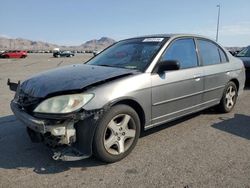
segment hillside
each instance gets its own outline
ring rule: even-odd
[[[34,41],[26,39],[19,38],[13,39],[6,38],[2,37],[0,37],[0,50],[12,50],[16,49],[23,50],[51,50],[54,48],[59,48],[64,50],[68,49],[69,50],[101,50],[109,46],[115,42],[116,41],[112,39],[107,37],[103,37],[97,40],[98,39],[94,39],[82,44],[78,46],[62,46],[50,43],[39,41]]]

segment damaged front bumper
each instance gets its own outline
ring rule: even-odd
[[[60,120],[47,118],[46,119],[34,117],[26,112],[23,108],[19,106],[17,102],[13,100],[10,105],[13,112],[17,118],[27,126],[27,131],[30,137],[33,142],[44,142],[47,146],[51,147],[54,153],[52,158],[55,160],[59,160],[70,161],[79,160],[90,157],[92,154],[92,143],[97,122],[100,117],[102,113],[102,110],[96,110],[92,112],[78,112],[78,119],[70,118]]]
[[[28,127],[29,131],[29,135],[31,135],[32,131],[36,133],[36,134],[40,134],[44,135],[49,133],[52,136],[61,138],[58,141],[58,145],[70,145],[76,141],[76,131],[74,127],[74,120],[66,120],[62,122],[58,122],[55,124],[51,124],[52,122],[48,120],[46,120],[38,119],[30,115],[23,110],[18,106],[18,104],[13,101],[11,103],[11,108],[16,117],[21,121]],[[36,139],[32,139],[33,142]]]

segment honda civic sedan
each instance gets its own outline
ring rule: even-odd
[[[243,91],[245,79],[244,65],[240,59],[234,57],[221,46],[212,40],[201,36],[171,34],[173,35],[157,35],[138,37],[120,41],[116,43],[91,59],[85,64],[78,64],[62,67],[35,75],[20,83],[8,82],[10,89],[16,91],[15,96],[11,103],[11,109],[16,116],[27,128],[27,132],[33,142],[44,142],[47,146],[51,147],[53,152],[53,159],[70,161],[87,158],[93,155],[104,162],[115,162],[124,158],[133,150],[142,131],[146,130],[207,108],[214,107],[224,113],[229,112],[234,108],[237,98]]]

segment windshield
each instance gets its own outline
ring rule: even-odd
[[[123,68],[130,69],[135,69],[140,71],[144,71],[151,62],[153,58],[164,43],[165,42],[164,38],[137,38],[135,39],[130,39],[119,42],[107,49],[97,56],[91,59],[87,64],[93,65],[104,66]]]
[[[250,57],[250,46],[246,48],[239,52],[236,56],[239,57]]]

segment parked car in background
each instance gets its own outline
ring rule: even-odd
[[[58,58],[59,57],[72,57],[76,55],[72,52],[70,51],[55,51],[54,53],[53,51],[53,56]]]
[[[228,50],[233,56],[237,56],[236,55],[238,52],[237,51],[229,50]]]
[[[94,50],[93,52],[94,57],[95,56],[96,56],[102,51]]]
[[[249,46],[245,48],[241,51],[236,54],[236,57],[240,58],[243,62],[245,67],[246,75],[246,82],[249,82],[250,80],[250,46]]]
[[[3,58],[26,58],[27,56],[27,51],[12,50],[8,51],[6,51],[1,54],[0,57]]]
[[[1,56],[1,55],[6,51],[2,50],[0,52],[0,58]]]
[[[237,98],[243,91],[245,79],[244,65],[240,59],[234,57],[221,46],[212,40],[201,36],[193,35],[154,35],[132,38],[118,42],[90,60],[85,64],[70,65],[38,74],[21,83],[12,83],[8,81],[11,90],[17,91],[11,103],[11,108],[16,117],[26,125],[29,136],[33,142],[43,142],[54,149],[53,160],[77,160],[89,157],[93,154],[102,161],[113,162],[123,159],[132,151],[136,144],[142,130],[146,130],[187,115],[214,106],[221,112],[229,112],[234,108]]]

